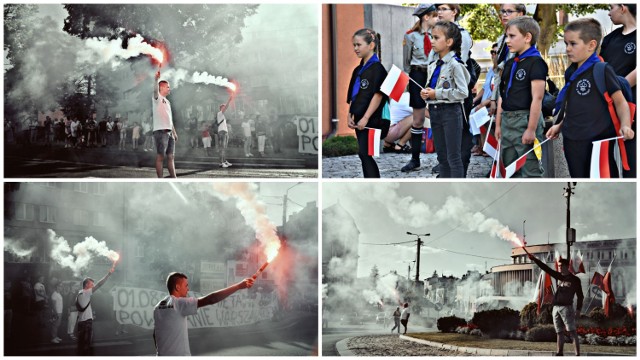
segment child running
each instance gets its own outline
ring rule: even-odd
[[[544,96],[548,67],[535,45],[540,33],[540,27],[532,17],[516,17],[508,22],[506,29],[506,43],[511,53],[515,53],[515,57],[506,62],[501,78],[500,87],[500,96],[496,118],[495,138],[501,141],[501,151],[500,158],[505,167],[511,164],[532,148],[536,138],[542,142],[544,134],[544,123],[542,113],[542,100]],[[544,171],[533,150],[527,155],[525,164],[511,177],[542,177]]]
[[[607,65],[604,72],[606,88],[612,99],[620,122],[619,133],[617,133],[602,94],[598,91],[593,73],[594,65],[601,62],[596,53],[602,37],[602,29],[600,24],[597,20],[590,18],[574,20],[565,26],[564,39],[568,58],[572,63],[565,73],[565,85],[559,94],[556,103],[556,112],[564,107],[564,119],[561,114],[557,124],[551,127],[546,134],[548,138],[557,138],[561,130],[563,137],[563,146],[571,178],[586,178],[590,177],[592,141],[602,140],[622,135],[626,141],[634,137],[634,133],[630,126],[630,115],[629,108],[616,78],[616,74],[611,66]],[[619,175],[613,161],[613,147],[611,145],[609,155],[611,176]]]
[[[421,91],[421,97],[427,101],[437,158],[441,167],[439,178],[464,178],[464,169],[461,156],[461,145],[463,114],[463,101],[468,95],[468,84],[471,76],[460,59],[461,41],[461,32],[456,24],[446,21],[438,21],[432,30],[433,40],[432,44],[437,60],[431,63],[428,68],[429,80],[427,88]]]
[[[381,63],[376,53],[378,39],[374,30],[366,28],[357,31],[352,37],[355,55],[362,60],[354,70],[350,82],[348,90],[347,102],[350,106],[349,110],[348,127],[355,130],[359,148],[358,153],[362,163],[364,178],[380,178],[380,173],[376,161],[368,153],[368,128],[382,129],[381,139],[385,138],[389,128],[389,122],[382,119],[384,104],[388,101],[388,97],[380,91],[380,87],[387,76],[387,72]]]

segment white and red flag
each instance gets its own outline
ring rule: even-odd
[[[586,274],[586,273],[583,261],[583,254],[579,250],[577,254],[578,260],[579,260],[577,273],[582,273]]]
[[[592,142],[593,145],[591,157],[590,178],[611,178],[609,151],[611,145],[611,141],[619,139],[622,137],[615,137],[607,139]],[[618,174],[622,174],[622,162],[620,159],[620,150],[617,141],[614,141],[614,159],[616,163],[616,167],[618,168]]]
[[[551,279],[550,275],[543,271],[541,271],[537,284],[536,292],[537,314],[540,315],[542,305],[547,304],[552,304],[554,295],[553,283]]]
[[[369,128],[365,128],[367,131],[368,142],[367,140],[368,148],[368,156],[380,157],[380,145],[381,129]]]
[[[380,88],[380,92],[381,91],[397,102],[399,101],[403,93],[406,88],[409,81],[409,76],[396,66],[392,64],[392,67]]]
[[[604,276],[602,275],[603,271],[602,267],[600,265],[600,261],[599,261],[596,267],[593,277],[590,284],[594,285],[600,289],[603,290],[604,286],[603,285]]]
[[[504,165],[501,158],[498,162],[499,164],[499,173],[494,177],[510,178],[523,167],[526,163],[528,154],[540,147],[545,143],[551,139],[547,139],[542,142],[536,145],[535,145],[524,154],[517,159],[512,163],[506,167]]]
[[[483,146],[483,151],[493,158],[495,160],[498,156],[498,150],[499,146],[498,141],[495,137],[490,130],[493,124],[493,116],[488,126],[488,127],[481,126],[479,127],[482,134],[486,134],[486,138],[485,142]]]
[[[612,275],[611,272],[613,259],[608,268],[607,272],[604,276],[603,281],[603,294],[602,296],[604,312],[606,317],[610,317],[611,313],[612,307],[615,303],[615,298],[614,293],[612,289],[611,280]]]

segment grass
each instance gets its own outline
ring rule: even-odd
[[[470,347],[492,349],[519,350],[544,351],[556,351],[556,342],[530,342],[519,340],[491,339],[483,338],[475,336],[453,333],[411,333],[410,336],[415,338],[463,347]],[[627,346],[623,347],[615,346],[605,346],[581,344],[580,348],[583,353],[590,352],[613,353],[623,355],[636,355],[636,346]],[[568,354],[572,354],[574,350],[573,344],[565,344],[564,352]]]

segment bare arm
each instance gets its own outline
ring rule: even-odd
[[[93,292],[97,291],[106,281],[111,275],[114,271],[115,268],[113,266],[106,275],[96,283],[93,289]]]
[[[253,285],[254,279],[248,278],[241,282],[233,285],[224,289],[218,290],[198,299],[197,306],[198,308],[214,304],[219,302],[223,300],[237,291],[243,289],[249,288]]]
[[[225,105],[224,110],[222,110],[223,114],[225,112],[233,98],[234,93],[232,93],[229,98]]]
[[[617,91],[611,95],[612,100],[613,100],[616,112],[620,121],[620,133],[624,138],[626,140],[632,139],[634,137],[634,133],[630,126],[630,114],[628,104],[621,91]]]
[[[541,114],[542,102],[545,90],[545,80],[533,80],[531,83],[531,87],[532,101],[529,113],[529,117],[527,129],[522,137],[522,144],[533,144],[535,137],[536,128],[537,128],[539,120]]]
[[[367,124],[371,115],[377,110],[383,98],[381,93],[377,92],[373,97],[365,113],[362,118],[358,121],[357,126],[358,130],[363,130],[364,128]]]
[[[629,81],[631,87],[635,87],[637,82],[637,69],[634,69],[633,71],[628,74],[625,78]]]
[[[154,99],[157,100],[159,96],[159,86],[158,81],[160,77],[160,71],[158,71],[155,76],[154,87]]]

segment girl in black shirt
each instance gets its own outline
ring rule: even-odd
[[[359,148],[358,154],[362,163],[364,178],[379,178],[380,174],[377,164],[372,156],[368,155],[368,128],[382,129],[381,139],[385,138],[389,128],[389,122],[382,119],[384,104],[388,101],[388,97],[380,91],[380,87],[387,75],[386,71],[375,52],[378,41],[374,30],[364,28],[356,32],[353,36],[354,51],[361,60],[360,65],[354,69],[348,91],[347,101],[350,105],[348,123],[348,127],[355,130]]]

